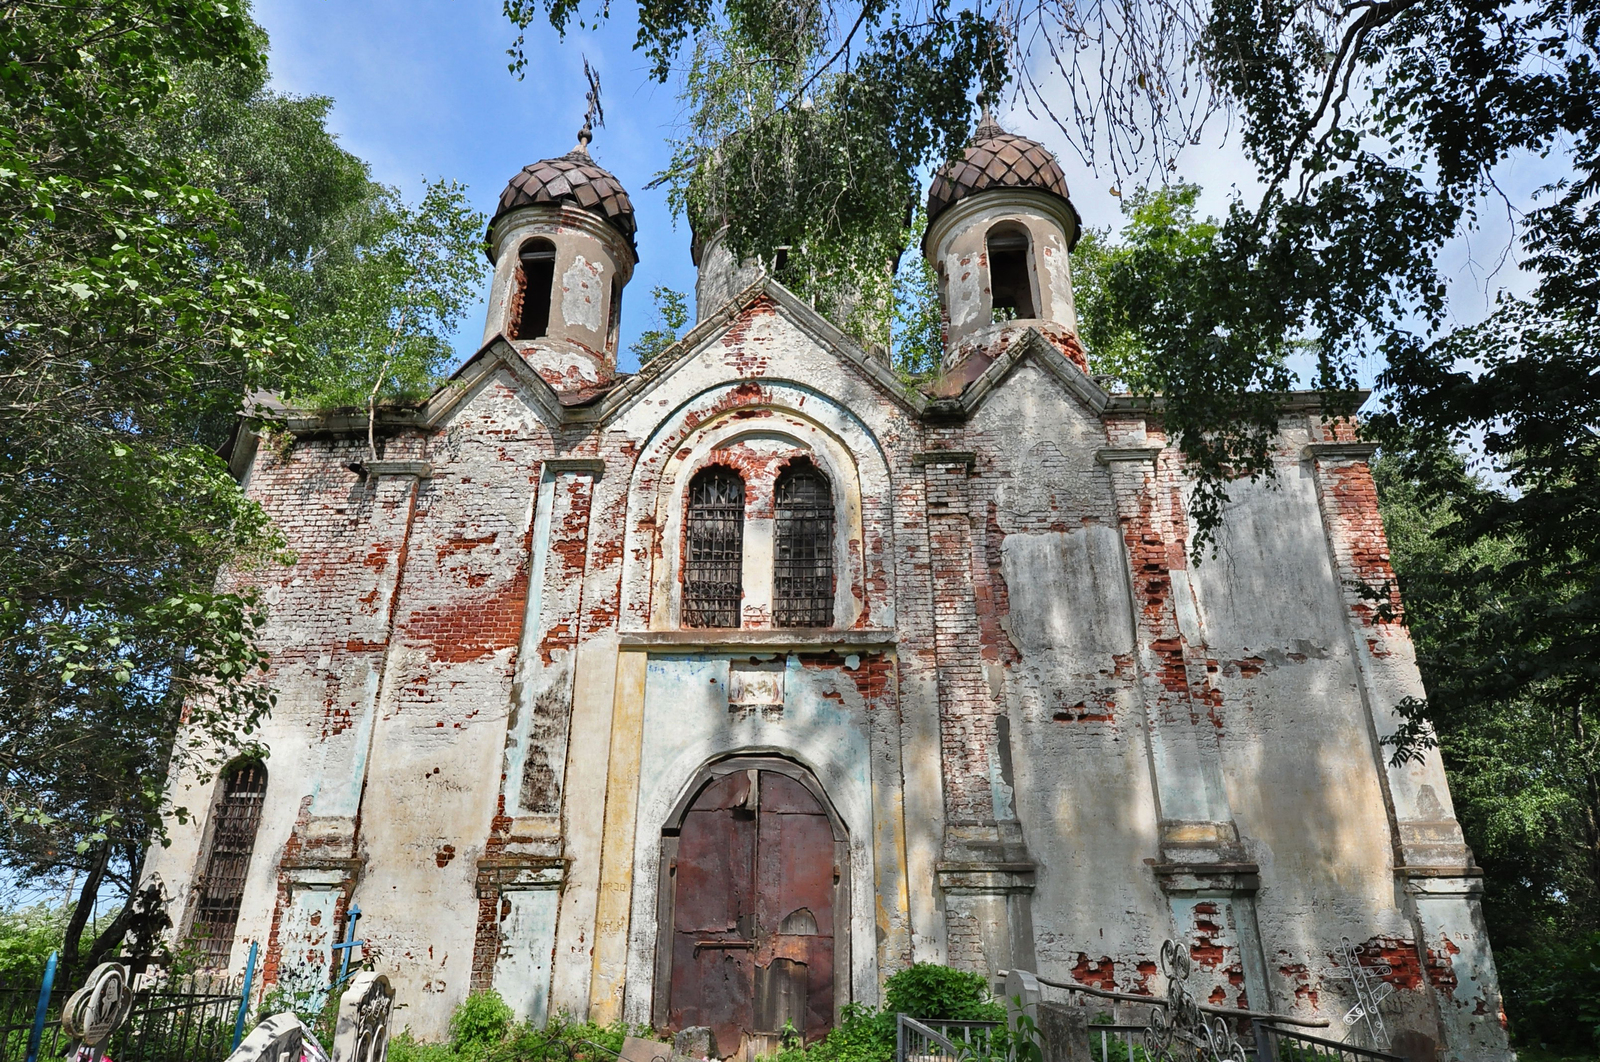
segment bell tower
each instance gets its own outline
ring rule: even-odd
[[[572,152],[526,166],[506,186],[487,234],[488,252],[495,269],[483,342],[502,335],[542,377],[558,391],[580,391],[608,384],[616,374],[622,292],[637,262],[635,216],[627,193],[615,176],[595,163],[587,150],[593,134],[587,119]]]
[[[924,255],[935,265],[947,327],[945,357],[947,369],[974,345],[986,345],[1008,329],[1031,325],[1047,335],[1078,332],[1068,258],[1080,235],[1081,218],[1069,198],[1064,174],[1055,156],[1040,143],[1004,131],[986,109],[962,158],[943,166],[936,174],[928,194]]]

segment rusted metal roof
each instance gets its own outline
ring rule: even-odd
[[[502,194],[494,219],[521,207],[539,204],[569,203],[603,217],[634,246],[637,226],[630,198],[618,179],[593,161],[586,149],[581,146],[568,154],[528,165],[513,177]]]
[[[996,188],[1029,188],[1051,193],[1070,203],[1064,172],[1053,153],[1036,141],[1006,132],[986,113],[962,158],[946,164],[936,173],[928,194],[927,214],[930,221],[957,202],[976,193]]]

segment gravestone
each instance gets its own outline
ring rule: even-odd
[[[386,976],[372,971],[365,971],[356,975],[348,989],[341,996],[333,1043],[332,1062],[384,1062],[387,1049],[389,1020],[392,1013],[394,992]]]

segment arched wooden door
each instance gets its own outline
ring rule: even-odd
[[[658,1012],[670,1029],[710,1026],[722,1057],[774,1048],[787,1023],[813,1043],[833,1026],[836,1007],[836,969],[846,977],[844,878],[847,848],[843,834],[801,772],[792,765],[739,760],[705,780],[678,819],[677,836],[664,838],[666,902],[664,943],[670,947],[670,968],[658,973]]]

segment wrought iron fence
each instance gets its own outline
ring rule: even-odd
[[[1255,1027],[1256,1035],[1256,1062],[1376,1062],[1406,1062],[1402,1056],[1356,1045],[1317,1037],[1300,1032],[1275,1027],[1265,1022],[1258,1022]]]
[[[989,1021],[963,1021],[928,1019],[920,1020],[898,1013],[896,1035],[896,1062],[909,1062],[937,1058],[963,1059],[988,1058],[994,1054],[994,1042],[996,1031],[1002,1028],[1002,1023]]]
[[[114,1062],[221,1062],[232,1050],[241,992],[229,979],[199,976],[154,984],[135,992],[131,1009],[106,1046],[105,1056]],[[0,986],[0,1062],[26,1062],[41,986]],[[71,993],[71,986],[55,982],[46,1003],[42,1033],[36,1057],[40,1061],[59,1059],[71,1045],[61,1023],[61,1008]]]
[[[1149,1058],[1144,1043],[1147,1026],[1127,1024],[1090,1024],[1088,1028],[1089,1055],[1091,1062],[1148,1062]]]

